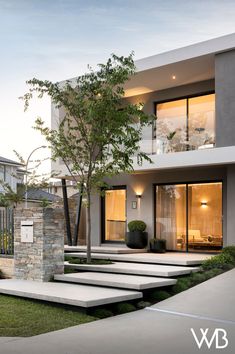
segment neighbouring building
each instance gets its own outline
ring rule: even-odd
[[[144,102],[144,112],[155,114],[157,118],[153,126],[144,130],[140,148],[151,156],[152,164],[145,162],[141,167],[135,164],[133,173],[112,178],[108,181],[112,188],[106,191],[104,198],[94,194],[92,202],[92,244],[96,246],[106,243],[123,243],[128,222],[134,219],[140,219],[146,222],[149,238],[156,237],[166,238],[168,251],[204,251],[208,252],[220,250],[223,246],[235,244],[235,70],[235,33],[226,36],[149,57],[136,61],[137,73],[125,86],[125,100],[134,103]],[[61,162],[57,161],[52,166],[53,170],[61,171],[61,176],[67,179],[68,172]],[[52,127],[63,112],[52,106]]]
[[[17,184],[22,183],[23,183],[24,175],[25,172],[22,170],[23,166],[21,163],[8,159],[4,157],[0,156],[0,178],[3,182],[8,184],[15,193],[17,190]],[[5,191],[2,185],[0,183],[0,193],[5,193]]]

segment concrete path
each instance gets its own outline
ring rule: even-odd
[[[92,246],[91,249],[93,253],[99,253],[118,254],[125,254],[142,253],[146,253],[147,251],[147,249],[133,249],[129,248],[124,244],[121,246],[106,246],[108,245],[102,246]],[[64,248],[65,252],[85,252],[87,247],[85,246],[69,246],[65,245]]]
[[[164,278],[150,277],[140,276],[121,274],[101,273],[97,272],[81,272],[79,273],[73,273],[69,274],[55,275],[54,278],[56,281],[69,282],[80,284],[84,284],[109,287],[139,290],[140,291],[146,289],[162,287],[176,284],[176,279]]]
[[[165,265],[151,264],[133,263],[123,262],[118,262],[110,264],[97,265],[89,264],[71,264],[65,261],[65,266],[69,268],[84,271],[104,272],[109,273],[129,274],[138,275],[150,276],[165,277],[172,277],[187,274],[198,271],[200,269],[197,267],[169,266]]]
[[[1,345],[0,354],[117,354],[125,353],[134,354],[233,354],[235,350],[235,311],[234,307],[235,281],[235,269],[206,282],[194,288],[162,302],[155,306],[139,311],[62,330],[30,338],[19,340]],[[213,341],[209,350],[204,342],[199,350],[191,332],[192,327],[199,338],[200,328],[208,329],[208,339],[210,339],[215,329],[220,328],[227,332],[228,346],[223,349],[216,349]],[[219,337],[218,345],[224,345],[224,341]]]
[[[102,287],[76,284],[45,282],[46,283],[32,281],[8,279],[8,280],[0,280],[0,293],[17,296],[64,304],[87,308],[107,304],[142,298],[142,293],[137,291],[114,289]]]
[[[98,259],[109,259],[113,261],[144,263],[153,264],[164,264],[173,265],[190,266],[199,265],[205,260],[211,257],[213,255],[204,254],[200,254],[173,252],[167,252],[163,254],[151,253],[144,253],[122,254],[118,254],[99,252],[101,253],[92,253],[92,257]],[[82,258],[86,258],[86,252],[72,252],[65,255]]]

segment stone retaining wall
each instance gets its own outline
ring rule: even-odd
[[[20,208],[15,210],[14,225],[15,234],[14,241],[14,248],[15,270],[14,274],[16,279],[21,279],[43,281],[48,281],[52,279],[54,274],[63,274],[64,270],[64,217],[63,210],[59,208],[47,208],[35,207],[26,209]],[[21,237],[21,222],[26,220],[30,220],[33,221],[33,242],[22,242]]]

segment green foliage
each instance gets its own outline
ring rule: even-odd
[[[42,303],[35,301],[17,298],[11,296],[7,296],[0,294],[0,337],[4,336],[7,337],[27,337],[58,330],[96,320],[96,318],[87,315],[77,310],[72,310],[68,308],[61,307],[60,305],[46,303]]]
[[[136,304],[136,306],[138,309],[142,309],[148,307],[152,305],[151,302],[147,301],[142,301],[144,300],[140,301]]]
[[[205,275],[207,279],[209,279],[219,275],[223,273],[224,271],[221,269],[215,268],[204,272]]]
[[[49,200],[46,198],[42,198],[40,205],[41,207],[45,208],[49,206],[50,204]]]
[[[4,194],[0,193],[0,207],[5,207],[5,208],[10,206],[9,200],[8,200]]]
[[[233,258],[234,262],[235,265],[235,246],[228,246],[224,248],[223,247],[222,252],[223,254],[227,254],[231,256]]]
[[[191,287],[192,286],[193,286],[203,282],[207,280],[207,278],[206,274],[202,272],[197,272],[199,273],[192,273],[190,276]]]
[[[229,253],[223,252],[225,253],[222,253],[212,257],[211,258],[204,261],[203,262],[201,266],[203,270],[209,270],[215,268],[226,270],[233,268],[234,264],[234,259]]]
[[[92,311],[92,316],[97,318],[101,319],[113,316],[113,312],[110,310],[103,308],[97,308],[99,309],[94,309],[96,310]]]
[[[87,263],[87,259],[86,258],[82,258],[76,257],[65,256],[65,261],[67,261],[71,264],[83,264]],[[111,260],[107,259],[92,259],[90,263],[89,261],[90,264],[102,265],[109,264],[113,264],[113,262]]]
[[[3,188],[5,192],[3,199],[3,203],[6,203],[7,206],[11,206],[16,207],[18,203],[22,201],[24,195],[22,190],[17,188],[17,192],[14,192],[10,185],[6,182],[2,180],[0,180],[0,184]]]
[[[153,300],[158,301],[162,301],[170,297],[172,295],[168,294],[170,293],[164,290],[155,290],[150,294],[152,295],[150,295]]]
[[[35,128],[45,137],[51,148],[53,160],[60,158],[64,163],[74,180],[84,186],[83,193],[87,199],[87,258],[89,263],[91,256],[91,217],[90,206],[92,190],[100,191],[104,184],[104,178],[133,171],[134,155],[140,166],[144,160],[151,161],[147,154],[141,152],[139,147],[142,136],[143,127],[152,123],[155,117],[145,114],[142,109],[142,104],[123,103],[124,95],[124,85],[135,73],[135,67],[132,53],[127,57],[112,55],[105,64],[99,64],[96,71],[89,68],[89,72],[79,77],[73,82],[68,81],[63,85],[46,80],[42,81],[35,78],[27,82],[30,86],[29,92],[24,95],[25,109],[29,107],[29,102],[35,94],[40,98],[47,94],[58,109],[62,106],[65,113],[63,118],[58,124],[57,130],[47,127],[41,119],[37,119]]]
[[[173,294],[176,294],[186,290],[191,287],[191,282],[190,277],[183,277],[178,279],[176,284],[172,287],[172,290]]]
[[[136,308],[133,304],[126,302],[122,302],[124,303],[120,303],[116,304],[115,308],[115,312],[118,314],[122,314],[134,311],[136,310]]]
[[[128,228],[130,232],[139,231],[144,232],[146,228],[146,223],[140,220],[133,220],[128,223]]]

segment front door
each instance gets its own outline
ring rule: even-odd
[[[102,225],[103,241],[106,242],[125,242],[126,224],[126,187],[115,187],[110,190],[106,190],[103,198],[102,199],[102,207],[103,205],[102,211],[103,227]]]
[[[183,251],[217,251],[221,249],[223,245],[222,226],[222,182],[211,182],[209,183],[189,183],[183,184],[161,185],[156,186],[156,237],[167,239],[167,250]]]

